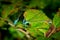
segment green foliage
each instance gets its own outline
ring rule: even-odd
[[[37,30],[39,34],[38,34],[39,36],[41,31],[43,34],[44,36],[44,34],[49,28],[49,22],[47,22],[51,20],[40,10],[28,9],[24,14],[25,19],[28,21],[31,26],[27,26],[30,28],[26,30],[28,30],[32,33],[30,34],[35,36],[36,34],[37,36]]]
[[[60,12],[58,12],[54,17],[53,22],[55,26],[56,27],[58,27],[56,28],[60,27]]]
[[[3,20],[0,20],[0,27],[2,27],[5,23]]]
[[[53,34],[51,37],[57,40],[60,40],[60,37],[59,39],[60,35],[59,36],[60,32],[56,32],[58,33]]]
[[[38,7],[42,9],[46,7],[50,2],[50,0],[48,1],[49,0],[44,1],[46,0],[31,0],[30,4],[29,5],[30,8],[33,8]]]
[[[60,40],[60,37],[59,39],[60,35],[59,35],[60,33],[59,31],[60,31],[60,28],[59,30],[58,33],[56,29],[56,32],[54,30],[53,34],[50,35],[48,39],[46,36],[46,33],[50,32],[51,23],[52,24],[55,26],[53,27],[57,29],[58,28],[60,27],[60,1],[60,0],[26,0],[22,1],[24,0],[1,0],[0,5],[0,35],[3,36],[2,39],[0,39],[1,40]],[[44,7],[48,7],[48,9],[46,10],[52,10],[52,14],[51,11],[49,11],[52,15],[50,15],[50,18],[53,14],[54,17],[53,20],[50,19],[43,10],[46,8]],[[5,4],[7,2],[11,2],[11,4],[7,4],[9,3]],[[52,7],[49,7],[52,9],[49,9],[48,5]],[[23,20],[25,20],[24,24],[23,21]],[[58,11],[55,10],[59,9]],[[3,3],[2,1],[3,1],[5,2]],[[15,21],[16,24],[14,24]],[[27,24],[28,21],[29,24]],[[48,11],[47,13],[49,14]],[[54,10],[56,11],[53,11]],[[51,30],[52,32],[52,29]]]
[[[24,36],[24,34],[23,33],[18,31],[15,29],[11,27],[12,28],[9,28],[10,33],[12,34],[14,38],[23,38]]]

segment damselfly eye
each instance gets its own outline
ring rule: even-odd
[[[29,23],[26,23],[26,25],[29,25]]]
[[[25,20],[23,20],[23,24],[29,26],[29,22]]]
[[[29,22],[28,23],[27,21],[23,24],[29,26]]]

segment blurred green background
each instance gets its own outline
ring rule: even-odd
[[[0,0],[0,40],[60,40],[60,38],[58,37],[60,37],[59,33],[60,35],[60,0]]]

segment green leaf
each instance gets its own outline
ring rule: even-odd
[[[54,16],[53,21],[54,26],[58,28],[59,26],[60,28],[60,12],[56,12],[58,13]]]
[[[42,32],[44,36],[44,33],[48,30],[50,25],[49,24],[50,19],[42,12],[44,11],[32,9],[27,9],[24,14],[24,16],[27,22],[28,21],[30,25],[30,27],[29,25],[27,29],[31,34],[33,36],[41,35],[39,34]]]
[[[31,0],[29,6],[31,8],[33,8],[38,7],[42,9],[46,7],[50,2],[50,0],[48,1],[49,0],[44,1],[46,0]]]
[[[53,40],[51,38],[41,37],[39,37],[35,40]]]
[[[5,24],[7,24],[2,20],[0,20],[0,27],[1,27]]]
[[[21,32],[16,30],[15,28],[11,27],[9,30],[13,37],[16,38],[23,38],[25,35]]]
[[[51,36],[53,38],[57,40],[60,40],[59,36],[60,38],[60,32],[57,32]]]
[[[2,16],[3,18],[7,18],[8,16],[13,14],[17,12],[18,8],[15,8],[15,5],[11,5],[7,6],[5,5],[3,6],[4,10],[2,12]]]

